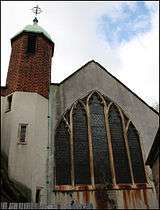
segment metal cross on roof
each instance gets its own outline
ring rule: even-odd
[[[38,13],[39,14],[43,11],[41,9],[37,4],[37,6],[32,8],[33,13],[37,14],[36,15],[36,17]]]
[[[32,8],[33,14],[34,12],[36,16],[42,12],[41,8],[37,5],[37,6]],[[38,23],[38,19],[35,17],[33,21],[35,25],[36,24]]]

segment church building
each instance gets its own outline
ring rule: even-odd
[[[32,25],[28,25],[11,39],[11,53],[6,83],[6,87],[1,87],[1,151],[6,155],[8,172],[9,179],[26,187],[30,190],[30,195],[29,202],[34,202],[53,204],[55,208],[64,209],[70,208],[74,209],[78,208],[103,209],[158,209],[158,204],[155,187],[153,181],[150,167],[145,165],[146,161],[158,129],[159,116],[158,113],[115,77],[96,61],[91,60],[60,83],[51,83],[51,63],[54,53],[54,43],[51,37],[43,28],[39,26],[37,19],[35,18]],[[54,75],[54,68],[52,72]]]

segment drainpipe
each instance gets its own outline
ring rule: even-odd
[[[51,143],[50,139],[51,141],[51,120],[50,116],[51,118],[50,112],[51,114],[51,103],[50,99],[51,101],[50,97],[51,99],[50,94],[51,96],[50,91],[51,93],[50,89],[50,85],[49,87],[49,92],[48,107],[48,136],[47,151],[47,164],[46,168],[47,166],[46,171],[46,183],[47,199],[47,205],[50,204],[50,195],[51,191],[50,187],[51,189],[50,174],[50,158],[51,146],[50,141]]]

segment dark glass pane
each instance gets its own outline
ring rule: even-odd
[[[56,130],[55,141],[55,154],[56,172],[56,184],[59,185],[67,184],[71,184],[71,167],[70,162],[71,164],[70,151],[70,147],[69,138],[70,138],[68,130],[64,121],[61,121],[59,125]]]
[[[28,34],[28,42],[27,49],[27,53],[35,53],[36,45],[36,34]]]
[[[21,125],[20,136],[20,140],[21,142],[25,142],[26,132],[26,125]]]
[[[141,149],[139,141],[139,137],[137,132],[135,128],[131,122],[128,129],[127,138],[128,136],[128,142],[130,153],[132,165],[132,167],[134,178],[135,183],[144,183],[146,182],[144,166],[143,161]]]
[[[75,178],[75,184],[90,184],[91,182],[90,170],[89,163],[89,148],[88,141],[87,122],[86,115],[84,110],[83,109],[82,105],[78,103],[76,109],[74,109],[73,120],[73,127],[74,145],[74,160]]]
[[[93,95],[91,99],[90,108],[90,112],[91,130],[92,136],[93,150],[94,166],[95,182],[96,184],[105,183],[110,183],[112,182],[110,169],[109,158],[108,146],[106,129],[105,126],[105,120],[104,115],[103,106],[98,99],[96,95]]]
[[[116,175],[116,178],[117,184],[120,183],[131,183],[131,177],[130,172],[128,159],[126,150],[124,138],[123,133],[123,129],[121,119],[119,115],[119,113],[116,107],[114,106],[112,106],[109,113],[109,123],[111,134],[112,144],[114,163]]]

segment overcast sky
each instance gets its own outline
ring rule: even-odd
[[[149,2],[139,1],[126,1],[122,2],[108,1],[78,1],[1,1],[1,85],[5,85],[11,49],[10,40],[17,32],[23,29],[26,25],[31,24],[34,17],[31,8],[38,4],[43,11],[38,17],[39,25],[45,29],[50,35],[55,45],[55,49],[54,56],[52,60],[52,82],[60,82],[87,62],[93,59],[105,67],[109,72],[115,76],[145,101],[150,105],[159,101],[159,13],[158,2],[153,1]]]

